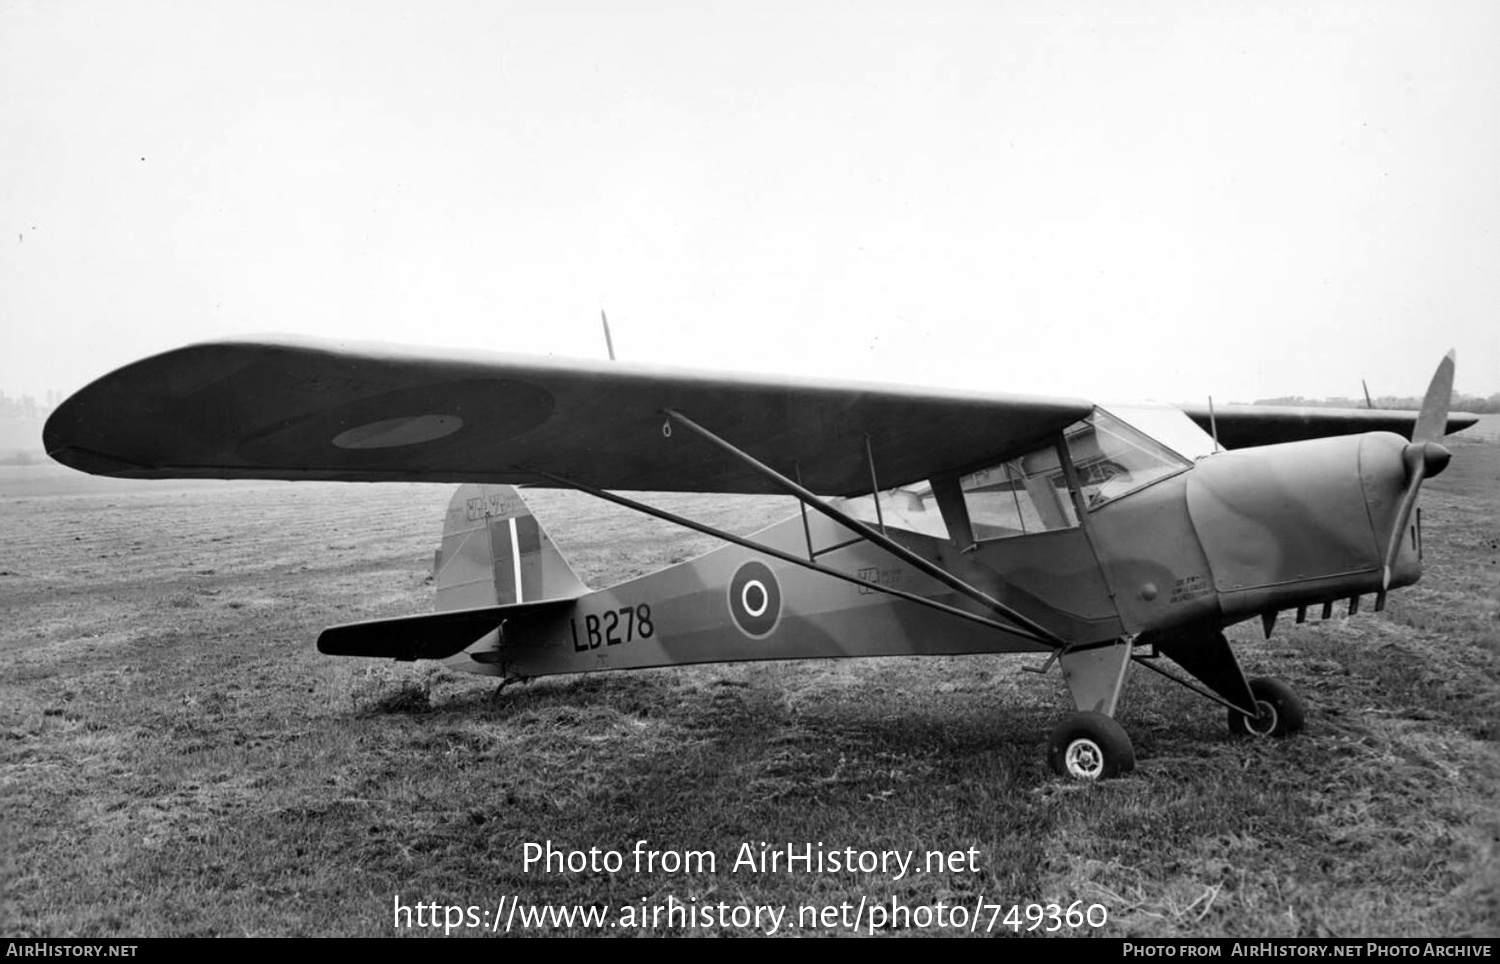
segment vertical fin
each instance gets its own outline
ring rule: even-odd
[[[437,552],[434,573],[437,593],[436,610],[441,611],[576,597],[588,591],[532,514],[519,492],[511,486],[468,484],[460,487],[451,499],[446,513],[441,546]]]

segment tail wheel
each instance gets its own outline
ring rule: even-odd
[[[1049,746],[1049,763],[1056,774],[1076,780],[1092,781],[1114,777],[1133,770],[1135,763],[1134,749],[1127,732],[1112,718],[1100,712],[1080,712],[1066,718],[1052,731]]]
[[[1256,701],[1257,715],[1253,718],[1231,709],[1228,714],[1229,729],[1234,735],[1260,738],[1271,737],[1286,737],[1301,731],[1305,726],[1305,711],[1303,703],[1292,688],[1282,681],[1271,678],[1257,678],[1249,680],[1249,687]]]

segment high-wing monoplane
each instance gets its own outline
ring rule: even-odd
[[[86,472],[128,478],[238,478],[461,483],[448,508],[436,561],[436,613],[336,626],[320,634],[319,650],[334,655],[443,660],[452,667],[511,680],[549,675],[723,661],[1038,651],[1061,669],[1076,709],[1052,731],[1048,759],[1057,773],[1090,780],[1133,769],[1134,746],[1114,716],[1131,667],[1152,669],[1225,707],[1233,732],[1282,737],[1303,727],[1304,707],[1283,681],[1246,677],[1222,630],[1258,617],[1269,633],[1279,612],[1355,612],[1366,595],[1380,612],[1390,591],[1416,582],[1422,570],[1418,489],[1450,460],[1439,439],[1473,421],[1448,415],[1454,358],[1441,363],[1420,413],[1234,407],[1211,410],[1097,406],[1092,401],[694,372],[636,365],[282,341],[246,341],[194,345],[140,361],[99,379],[60,405],[44,429],[53,458]],[[516,486],[571,487],[720,538],[727,544],[707,555],[594,592],[580,581],[528,508]],[[787,521],[747,538],[653,507],[622,491],[791,494],[801,510]]]

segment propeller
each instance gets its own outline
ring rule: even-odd
[[[1408,523],[1424,479],[1439,474],[1451,460],[1451,452],[1439,443],[1446,433],[1448,411],[1451,401],[1455,367],[1455,352],[1451,349],[1440,363],[1430,383],[1412,432],[1411,441],[1403,450],[1403,461],[1406,471],[1407,485],[1395,516],[1395,524],[1389,538],[1384,564],[1382,593],[1390,587],[1392,568],[1401,546],[1401,537]]]

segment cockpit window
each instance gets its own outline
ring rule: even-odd
[[[1089,418],[1069,428],[1065,433],[1068,449],[1076,470],[1085,505],[1090,509],[1100,506],[1192,465],[1187,460],[1109,413],[1096,409]]]
[[[983,541],[1077,526],[1077,511],[1055,446],[1049,444],[1030,453],[962,477],[960,483],[976,541]],[[1066,428],[1064,435],[1084,506],[1092,510],[1190,466],[1191,462],[1114,416],[1097,408],[1089,417]]]
[[[983,541],[1077,526],[1077,517],[1055,446],[1049,445],[1026,455],[962,477],[960,483],[975,539]]]

